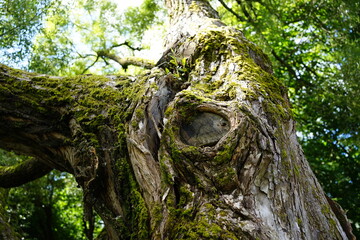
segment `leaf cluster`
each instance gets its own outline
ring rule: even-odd
[[[2,18],[7,21],[0,28],[1,39],[0,46],[7,52],[16,52],[17,56],[8,54],[4,57],[0,56],[3,63],[9,63],[13,66],[21,61],[23,69],[41,73],[56,75],[77,75],[90,71],[94,73],[115,73],[120,68],[104,57],[97,53],[107,51],[108,55],[121,57],[133,55],[138,51],[143,49],[143,36],[150,27],[162,22],[159,17],[160,6],[155,0],[147,0],[139,6],[125,9],[111,0],[56,1],[52,4],[45,2],[50,0],[37,1],[20,1],[23,8],[30,9],[26,11],[10,9],[4,13]],[[7,5],[16,6],[16,2],[8,1]],[[33,15],[37,17],[33,21],[29,20]],[[14,24],[12,19],[19,19]],[[13,27],[17,31],[10,31]]]
[[[76,183],[72,176],[66,173],[62,173],[54,171],[39,179],[16,188],[10,189],[6,197],[2,196],[7,216],[9,223],[22,238],[31,240],[50,239],[73,239],[75,240],[86,239],[83,229],[83,225],[82,194],[80,189],[76,187]],[[20,156],[13,153],[0,150],[0,165],[11,165],[29,158],[30,157]],[[103,225],[97,217],[95,234],[99,234]]]
[[[0,2],[0,54],[3,63],[13,62],[21,63],[31,49],[33,37],[42,27],[42,20],[45,16],[49,8],[54,5],[54,1],[50,0],[35,0],[31,1],[13,0],[4,0]]]

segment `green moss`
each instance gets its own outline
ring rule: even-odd
[[[282,160],[283,160],[287,159],[288,155],[286,150],[283,148],[281,150],[281,156]]]
[[[194,68],[190,75],[193,76],[192,86],[192,90],[199,91],[199,94],[206,98],[217,99],[223,101],[231,100],[237,97],[239,88],[249,101],[258,100],[260,96],[266,101],[262,101],[264,110],[268,113],[273,123],[278,125],[291,117],[291,112],[287,103],[284,99],[286,95],[286,90],[282,83],[271,74],[266,71],[259,66],[252,57],[255,55],[263,60],[264,66],[270,66],[270,61],[262,51],[257,47],[243,38],[240,33],[233,31],[228,31],[223,28],[218,28],[218,30],[212,30],[204,31],[197,35],[198,47],[192,65]],[[214,76],[221,64],[222,71],[221,76]],[[239,82],[246,82],[247,88],[243,87]],[[228,60],[220,62],[220,58]],[[234,63],[238,69],[234,71]],[[239,76],[233,80],[234,75]]]
[[[193,196],[192,192],[185,187],[183,186],[181,186],[179,190],[180,197],[179,201],[178,206],[185,206],[187,203],[192,202],[194,197]]]
[[[215,215],[217,214],[214,206],[210,204],[205,204],[202,208],[201,212],[197,212],[196,216],[194,218],[194,213],[192,209],[185,210],[181,209],[171,209],[170,213],[171,221],[171,226],[169,239],[194,239],[192,240],[201,239],[240,239],[236,235],[232,233],[228,230],[215,222],[216,217]]]
[[[132,225],[136,228],[135,231],[132,231],[132,239],[149,239],[150,235],[149,226],[149,215],[147,207],[144,200],[141,195],[140,192],[133,187],[132,189],[131,196],[131,202],[133,210],[132,211],[132,215],[131,222],[132,220]]]
[[[116,166],[118,173],[117,179],[121,182],[120,194],[120,198],[124,200],[123,207],[125,218],[121,218],[117,219],[117,226],[123,226],[119,230],[124,238],[135,239],[149,239],[150,235],[150,216],[145,202],[140,192],[139,191],[139,187],[136,181],[130,166],[126,158],[122,159],[118,159],[116,162]]]
[[[282,222],[286,222],[288,217],[288,215],[285,211],[285,209],[282,210],[284,211],[280,213],[279,216]]]
[[[233,154],[233,150],[235,146],[233,146],[229,144],[224,144],[224,149],[217,152],[216,156],[214,158],[214,162],[215,162],[219,164],[226,162],[230,162]]]
[[[301,228],[302,224],[302,219],[301,218],[297,218],[297,223],[300,228]]]
[[[166,128],[164,132],[163,131],[163,136],[167,136],[164,138],[162,138],[163,143],[165,143],[167,147],[171,157],[170,158],[166,158],[172,163],[175,163],[180,162],[183,157],[182,151],[179,149],[178,148],[175,143],[176,141],[176,136],[180,135],[179,134],[179,127],[177,126],[175,126],[171,128]]]
[[[218,189],[225,192],[231,190],[229,191],[233,190],[237,175],[235,169],[232,167],[228,167],[226,168],[221,170],[220,173],[221,174],[216,175],[215,178],[216,179],[215,184],[216,184]]]
[[[165,161],[167,161],[163,155],[165,154],[160,154],[161,157],[159,162],[160,162],[161,180],[161,182],[165,185],[172,185],[174,184],[173,177],[168,171],[167,167],[165,163]]]
[[[300,177],[300,167],[298,165],[294,165],[294,169],[293,167],[294,172],[297,177]]]
[[[150,214],[152,218],[151,221],[152,225],[151,228],[152,232],[161,222],[163,218],[162,209],[162,205],[157,203],[157,204],[154,205],[151,211],[151,214]]]
[[[121,89],[117,89],[108,85],[109,79],[102,76],[82,76],[63,78],[57,78],[45,76],[39,76],[8,68],[8,72],[17,76],[28,80],[19,80],[10,77],[6,80],[8,84],[2,86],[0,91],[14,97],[21,96],[19,100],[15,101],[19,109],[24,108],[31,109],[33,114],[46,114],[53,117],[57,120],[65,115],[75,118],[77,122],[84,127],[84,131],[96,132],[98,127],[105,124],[109,124],[106,120],[114,116],[114,120],[119,120],[115,118],[120,116],[123,123],[126,116],[131,113],[127,111],[128,105],[125,103],[134,99],[136,94],[140,92],[144,83],[133,84],[130,80],[123,77],[119,77],[114,80]],[[57,107],[62,109],[60,117],[58,112],[55,113],[50,110],[56,111]]]
[[[336,231],[337,229],[337,225],[336,221],[332,218],[330,218],[329,221],[330,225],[332,228],[332,229]]]
[[[192,1],[189,8],[191,9],[189,10],[195,11],[199,11],[201,9],[195,1]]]
[[[331,210],[329,206],[326,204],[324,204],[321,208],[321,212],[325,215],[326,215],[330,214]]]

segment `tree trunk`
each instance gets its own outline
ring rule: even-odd
[[[23,72],[0,65],[0,147],[36,157],[36,164],[43,164],[45,171],[52,168],[72,173],[84,191],[85,215],[88,220],[92,219],[92,208],[100,215],[105,224],[108,239],[354,239],[346,217],[335,203],[330,204],[309,166],[296,139],[294,123],[284,87],[272,74],[271,65],[267,57],[238,31],[226,26],[217,19],[216,13],[206,1],[170,0],[166,1],[171,16],[171,27],[165,43],[167,49],[155,68],[141,76],[134,77],[85,75],[67,78],[53,77]],[[23,176],[24,170],[18,170],[14,165],[14,171],[6,171],[7,176],[15,179]],[[39,169],[29,168],[28,175],[43,173]],[[11,183],[7,182],[3,187],[11,187]]]

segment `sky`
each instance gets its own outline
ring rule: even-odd
[[[144,58],[156,61],[161,57],[163,50],[163,46],[162,37],[164,33],[163,30],[158,27],[155,26],[147,31],[146,32],[144,36],[142,44],[149,47],[149,49],[145,49],[141,51],[135,52],[135,56]],[[143,0],[110,0],[115,3],[116,3],[121,11],[125,11],[128,7],[136,7],[140,6],[143,2]]]
[[[140,6],[142,4],[143,0],[110,0],[115,3],[120,7],[118,8],[124,10],[129,7],[133,7]]]

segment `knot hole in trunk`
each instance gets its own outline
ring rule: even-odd
[[[200,112],[196,113],[188,119],[182,122],[180,129],[180,134],[183,142],[189,145],[200,147],[207,146],[214,146],[230,129],[230,125],[229,121],[222,116],[218,114],[210,112]]]

